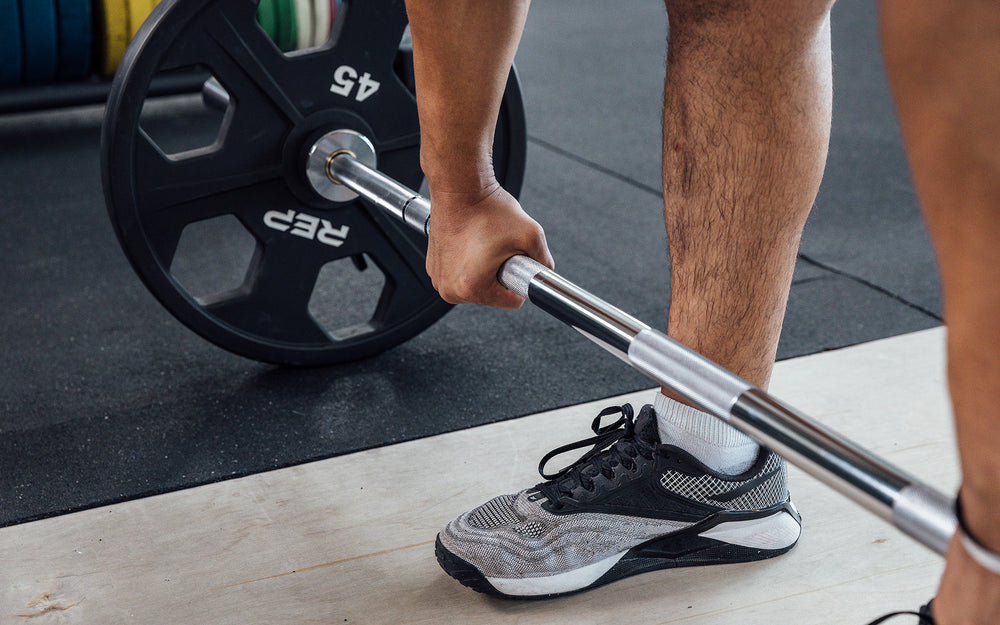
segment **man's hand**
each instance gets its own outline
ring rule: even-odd
[[[529,0],[405,0],[413,42],[414,68],[421,135],[420,163],[429,183],[432,207],[426,267],[436,289],[450,303],[477,303],[503,308],[519,308],[523,298],[504,288],[496,279],[500,266],[513,255],[524,254],[548,266],[553,265],[542,230],[496,181],[491,154],[498,112],[528,10]]]
[[[432,212],[426,266],[429,276],[442,298],[451,303],[474,303],[509,309],[520,308],[524,299],[500,285],[497,278],[500,267],[511,256],[524,254],[554,269],[542,228],[525,213],[517,201],[499,185],[495,184],[480,193],[436,193],[431,189]]]

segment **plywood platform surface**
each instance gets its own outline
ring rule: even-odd
[[[652,399],[648,391],[112,506],[0,529],[0,624],[266,624],[409,623],[516,624],[601,623],[717,625],[789,622],[799,625],[862,625],[890,609],[914,609],[933,595],[942,564],[941,559],[798,470],[792,469],[792,495],[803,515],[804,533],[798,546],[786,556],[760,563],[653,572],[568,598],[521,602],[492,599],[464,588],[439,570],[432,545],[438,529],[456,515],[502,492],[513,492],[540,481],[534,470],[540,457],[551,448],[588,436],[590,420],[599,408],[627,400],[637,406]],[[957,465],[943,375],[943,330],[935,329],[779,363],[771,390],[774,394],[948,493],[957,485]],[[378,419],[378,414],[357,414],[358,419]]]

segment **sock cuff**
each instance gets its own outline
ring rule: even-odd
[[[757,443],[754,439],[715,416],[667,397],[661,393],[657,393],[654,402],[654,408],[659,424],[670,424],[673,428],[682,429],[688,434],[711,444],[726,448],[750,446],[756,447]],[[661,432],[666,428],[661,427]]]

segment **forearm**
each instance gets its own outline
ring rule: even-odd
[[[432,190],[441,193],[477,193],[495,184],[492,161],[492,146],[497,116],[509,72],[527,15],[529,0],[407,0],[407,9],[413,41],[414,63],[421,130],[421,164]]]
[[[961,495],[964,516],[970,530],[976,539],[995,552],[1000,553],[1000,444],[1000,411],[995,403],[1000,390],[1000,363],[996,362],[995,351],[1000,343],[1000,326],[996,318],[1000,305],[1000,298],[993,290],[993,284],[979,284],[979,294],[972,303],[957,302],[958,296],[950,299],[954,307],[965,315],[949,322],[949,380],[955,412],[957,434],[961,457],[963,480]],[[992,299],[991,310],[985,310],[983,300]],[[991,262],[1000,262],[1000,254],[994,254]],[[986,280],[980,264],[977,275]],[[993,297],[983,296],[992,292]]]
[[[882,1],[883,33],[887,65],[895,95],[914,180],[938,256],[948,331],[948,369],[963,471],[962,498],[969,526],[987,546],[1000,552],[1000,413],[996,399],[1000,391],[1000,319],[1000,251],[996,244],[1000,228],[1000,163],[994,153],[1000,130],[995,112],[1000,96],[994,76],[982,69],[1000,62],[1000,11],[995,3],[935,3],[916,13],[906,0]]]

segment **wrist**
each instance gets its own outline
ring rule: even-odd
[[[982,544],[993,551],[1000,552],[1000,492],[996,486],[992,485],[982,488],[978,488],[969,480],[964,480],[960,490],[958,499],[961,503],[957,508],[960,513],[960,518],[964,528]]]
[[[421,144],[420,160],[422,169],[432,191],[439,193],[450,193],[473,194],[493,189],[497,184],[492,159],[491,147],[484,148],[479,145],[462,146],[452,142],[440,147],[436,146],[429,140]]]
[[[463,199],[467,201],[484,198],[491,194],[499,185],[491,168],[485,170],[454,167],[432,173],[425,171],[425,175],[432,199],[442,200],[447,196]]]
[[[977,531],[970,528],[963,505],[962,496],[955,501],[955,511],[958,524],[958,536],[964,550],[980,566],[996,575],[1000,575],[1000,555],[994,545],[985,544]]]

